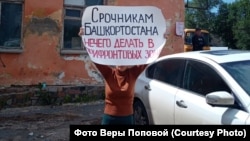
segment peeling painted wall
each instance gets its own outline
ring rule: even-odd
[[[0,66],[0,86],[21,85],[37,85],[38,83],[45,82],[49,85],[70,85],[74,86],[89,85],[102,85],[103,81],[102,77],[93,64],[92,64],[87,55],[64,55],[60,54],[63,24],[63,0],[25,0],[24,3],[23,36],[23,46],[24,48],[23,53],[18,54],[0,53],[2,59],[6,67]],[[150,5],[159,7],[162,11],[166,19],[166,24],[169,28],[169,37],[161,55],[171,54],[177,52],[183,52],[183,38],[175,35],[175,22],[179,21],[184,22],[184,0],[160,0],[156,1],[140,0],[107,0],[107,5],[121,5],[125,6],[140,5]]]

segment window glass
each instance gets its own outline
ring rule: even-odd
[[[250,85],[249,87],[250,81],[250,77],[249,73],[250,67],[250,62],[249,60],[247,61],[243,61],[235,62],[225,63],[221,65],[228,71],[228,72],[238,83],[248,94],[250,97]]]
[[[6,49],[21,48],[21,34],[22,16],[22,10],[23,12],[22,4],[20,3],[14,2],[16,3],[8,2],[0,2],[0,43],[0,47]],[[13,12],[14,11],[16,12]]]
[[[149,79],[153,79],[153,75],[156,67],[156,64],[153,64],[149,66],[146,71],[146,75]]]
[[[63,47],[65,49],[82,49],[82,44],[81,39],[78,35],[79,29],[81,26],[81,17],[83,12],[83,8],[76,8],[74,9],[70,8],[66,8],[65,10],[64,27],[64,33],[63,42],[64,40]]]
[[[77,54],[82,53],[86,53],[85,49],[83,46],[82,40],[81,37],[78,36],[79,28],[81,27],[82,17],[84,10],[84,9],[86,6],[95,5],[103,5],[103,0],[90,0],[92,1],[86,0],[84,1],[80,0],[76,1],[72,0],[67,0],[66,2],[65,0],[64,15],[64,27],[63,40],[63,44],[62,51],[65,51],[66,54],[70,52],[67,52],[68,51],[75,51],[77,52],[73,52]]]
[[[90,6],[93,5],[103,5],[103,0],[85,0],[86,5]]]
[[[167,60],[161,61],[154,65],[150,67],[149,67],[148,71],[148,75],[150,78],[158,80],[162,82],[170,84],[175,86],[179,86],[180,82],[181,77],[182,79],[183,70],[185,62],[184,60],[176,59],[170,59],[172,60]]]
[[[67,9],[66,8],[66,13],[65,14],[67,18],[67,16],[76,17],[81,17],[81,10]]]
[[[226,91],[230,93],[231,93],[230,89],[229,88],[223,80],[218,74],[218,73],[209,66],[203,63],[197,61],[189,60],[186,68],[184,80],[184,86],[183,84],[184,89],[187,89],[200,94],[205,95],[211,92],[220,91]]]
[[[81,21],[80,20],[66,19],[64,21],[64,48],[73,49],[80,49],[81,47],[81,39],[78,35],[79,30],[81,23]]]

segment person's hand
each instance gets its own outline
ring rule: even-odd
[[[84,31],[83,27],[80,27],[80,29],[78,34],[81,38],[82,35],[84,35]]]

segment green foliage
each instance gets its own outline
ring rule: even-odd
[[[234,8],[232,11],[232,12],[235,16],[236,21],[232,29],[233,29],[234,37],[235,38],[237,42],[236,41],[236,46],[240,49],[245,49],[249,50],[250,48],[250,29],[249,31],[250,25],[250,1],[248,0],[240,0],[234,3],[235,10]]]
[[[216,14],[212,12],[212,9],[216,7],[218,4],[222,3],[222,0],[208,0],[208,2],[209,4],[207,9],[202,9],[190,8],[186,8],[185,19],[185,27],[188,28],[192,28],[199,27],[203,29],[206,29],[210,31],[212,30],[213,25]],[[204,3],[206,3],[207,0],[193,0],[189,2],[194,4],[191,5],[198,5]]]
[[[211,34],[217,35],[219,37],[224,41],[225,45],[231,48],[245,49],[250,50],[250,29],[249,31],[250,25],[250,1],[248,0],[237,0],[233,3],[225,3],[221,0],[209,0],[209,6],[207,10],[196,9],[188,8],[186,9],[185,18],[185,24],[186,28],[191,28],[198,27],[209,30]],[[201,3],[201,1],[207,2],[205,1],[207,0],[193,0],[189,2],[196,3]],[[213,9],[217,7],[218,11],[219,12],[214,12]]]
[[[36,96],[38,97],[37,104],[45,105],[49,105],[54,104],[56,103],[57,97],[53,95],[56,95],[45,90],[40,89],[40,90],[36,92]]]
[[[232,18],[228,18],[230,15],[229,10],[230,12],[229,5],[225,3],[224,3],[219,6],[218,11],[217,17],[215,19],[215,23],[217,23],[213,28],[212,32],[220,37],[221,37],[225,44],[225,46],[230,46],[228,47],[234,48],[235,46],[235,41],[232,29],[233,24],[234,26],[234,22],[233,18],[236,16],[232,16]]]
[[[86,94],[72,95],[68,94],[64,96],[63,102],[66,103],[81,103],[90,102],[102,99],[104,99],[104,94],[101,94],[101,98],[99,95]]]
[[[52,95],[54,95],[54,94],[49,92],[49,91],[46,90],[46,83],[42,82],[44,83],[39,83],[37,87],[38,87],[39,90],[36,92],[36,96],[38,97],[37,104],[47,105],[54,104],[55,104],[56,100],[56,97]]]
[[[65,103],[70,103],[72,100],[71,96],[67,94],[67,95],[64,96],[63,101]]]

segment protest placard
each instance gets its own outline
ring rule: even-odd
[[[146,64],[150,63],[159,57],[159,55],[167,39],[163,37],[166,30],[166,22],[164,17],[160,9],[156,7],[152,6],[90,6],[86,8],[82,17],[82,26],[84,29],[84,34],[82,37],[83,44],[85,47],[92,61],[100,64],[109,65],[135,65]]]

